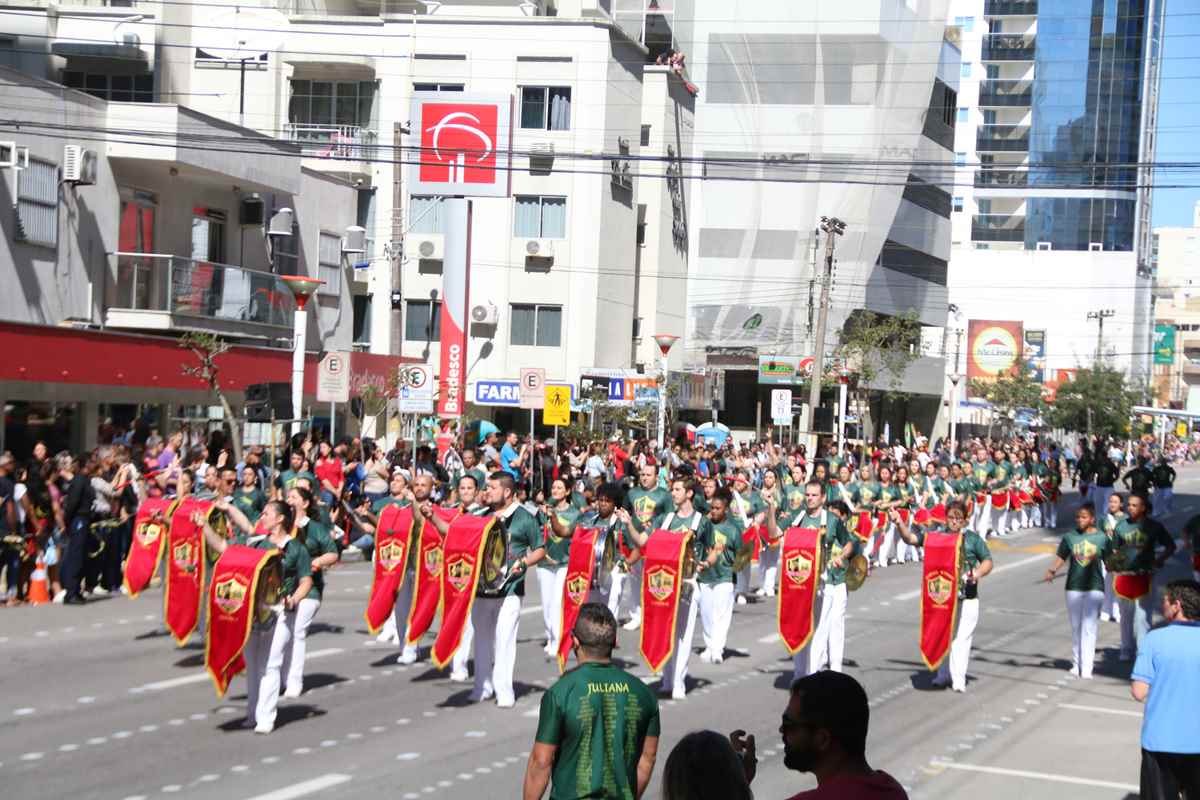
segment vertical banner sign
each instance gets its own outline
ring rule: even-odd
[[[1046,345],[1046,330],[1031,330],[1025,329],[1024,334],[1024,340],[1023,361],[1026,372],[1030,379],[1039,384],[1043,384],[1045,377]]]
[[[571,649],[573,629],[582,606],[588,599],[593,580],[593,574],[595,567],[594,547],[597,536],[604,534],[602,529],[577,527],[572,537],[569,550],[566,577],[564,583],[561,607],[560,628],[561,633],[557,657],[560,672],[564,671]]]
[[[1159,323],[1155,325],[1154,336],[1154,365],[1169,365],[1174,363],[1175,357],[1176,329],[1174,325],[1166,323]]]
[[[462,416],[465,403],[470,259],[472,210],[470,201],[462,198],[447,198],[444,202],[446,221],[446,237],[443,265],[443,295],[440,334],[440,359],[437,413],[441,418],[458,418]]]
[[[994,380],[998,377],[1011,375],[1023,353],[1024,344],[1023,322],[1017,321],[970,320],[968,324],[968,344],[967,385],[969,394],[971,382],[975,380]]]
[[[930,532],[925,535],[925,552],[921,589],[921,607],[919,641],[920,653],[923,661],[930,670],[936,670],[949,653],[958,607],[958,590],[961,567],[960,534],[937,532]]]

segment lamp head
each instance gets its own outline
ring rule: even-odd
[[[324,282],[323,280],[307,276],[280,276],[293,295],[299,310],[303,311],[308,300]]]
[[[655,341],[658,345],[663,356],[665,357],[673,345],[678,339],[679,337],[675,335],[665,334],[660,334],[653,337]]]

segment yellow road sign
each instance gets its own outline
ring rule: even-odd
[[[547,426],[566,426],[570,424],[570,390],[569,386],[553,385],[545,385],[544,390],[543,424]]]

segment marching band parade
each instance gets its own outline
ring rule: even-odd
[[[1134,661],[1155,620],[1154,576],[1176,552],[1175,539],[1155,510],[1171,506],[1175,470],[1139,446],[1124,495],[1110,488],[1118,471],[1097,440],[1085,465],[1071,470],[1054,443],[1034,438],[965,445],[958,452],[920,440],[903,456],[889,448],[829,448],[813,459],[768,443],[719,449],[680,442],[658,453],[646,443],[606,446],[599,480],[590,479],[579,449],[567,444],[548,484],[523,466],[469,446],[431,459],[386,461],[370,441],[296,441],[276,478],[255,452],[235,467],[225,449],[185,470],[178,443],[166,464],[150,450],[136,460],[124,445],[102,449],[84,459],[41,451],[19,468],[8,453],[0,461],[5,487],[21,487],[5,536],[10,606],[23,602],[33,585],[30,563],[48,571],[59,603],[86,603],[85,594],[138,594],[162,586],[162,623],[180,647],[194,637],[204,642],[204,664],[220,697],[244,673],[247,728],[270,735],[282,700],[305,694],[306,638],[343,562],[363,558],[374,576],[363,619],[381,643],[398,647],[397,664],[414,664],[429,644],[431,664],[457,682],[474,681],[468,702],[513,708],[519,625],[528,588],[536,584],[541,603],[536,639],[570,684],[545,693],[525,797],[538,797],[553,773],[554,797],[634,797],[645,789],[644,758],[596,794],[572,794],[556,787],[598,757],[628,760],[630,752],[553,750],[568,729],[602,712],[585,698],[594,692],[619,693],[629,707],[608,721],[656,738],[659,721],[636,677],[637,702],[609,659],[618,624],[638,633],[640,656],[664,701],[686,699],[697,627],[703,644],[698,660],[711,665],[760,645],[739,639],[738,608],[765,603],[773,608],[782,652],[791,658],[793,679],[844,669],[852,596],[881,569],[906,568],[921,603],[915,650],[937,686],[965,693],[973,639],[982,624],[980,589],[994,568],[989,544],[1034,527],[1060,536],[1043,579],[1052,584],[1064,567],[1071,676],[1093,679],[1099,621],[1119,619],[1122,661]],[[1081,483],[1072,531],[1055,530],[1064,482]],[[1200,578],[1200,514],[1182,530]],[[388,477],[385,492],[365,493],[364,462]],[[613,475],[619,452],[625,479]]]

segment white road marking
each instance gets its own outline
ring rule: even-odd
[[[470,730],[465,732],[464,736],[467,738],[481,738],[487,735],[486,731],[476,730]]]
[[[1065,703],[1061,703],[1058,707],[1068,709],[1126,716],[1141,718],[1144,714],[1140,711],[1107,708],[1103,707]]]
[[[26,707],[22,708],[14,709],[13,714],[16,716],[26,716],[34,714],[36,711],[36,709],[31,707]]]
[[[44,753],[40,752],[29,752],[31,753],[26,753],[20,756],[21,761],[34,761],[39,760],[44,757]]]
[[[1134,792],[1140,791],[1138,785],[1055,774],[995,767],[955,763],[934,760],[931,764],[937,767],[1013,777],[1020,777],[1071,784],[1115,789]]]
[[[211,681],[208,672],[204,671],[161,681],[144,684],[140,686],[130,688],[129,692],[135,694],[148,691],[161,691],[195,683],[205,683]],[[328,648],[311,652],[306,655],[309,660],[345,652],[342,648]]]
[[[1044,554],[1040,554],[1026,559],[996,567],[989,574],[989,576],[1037,562],[1046,562],[1048,555]],[[921,594],[921,590],[919,589],[894,596],[892,600],[901,601],[913,599],[917,597]]]
[[[253,797],[247,800],[291,800],[328,789],[352,780],[351,776],[338,773],[330,773],[316,778]]]
[[[776,632],[759,638],[757,642],[765,644],[773,643],[780,640],[780,635]]]
[[[404,761],[411,761],[415,760],[420,757],[420,753],[416,752],[405,752],[397,755],[397,760]]]
[[[77,703],[84,704],[90,704],[94,702],[96,698],[92,696],[82,696],[77,699]]]

